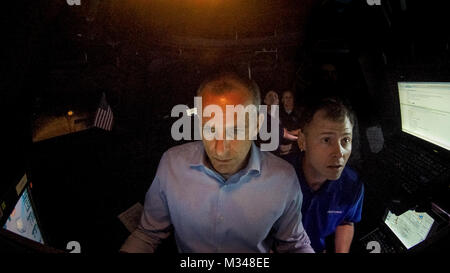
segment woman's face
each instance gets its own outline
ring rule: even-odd
[[[277,93],[273,91],[269,91],[266,95],[264,101],[265,104],[269,106],[272,105],[278,105],[279,103],[279,99]]]
[[[294,108],[294,98],[292,92],[288,91],[285,91],[282,96],[282,100],[283,106],[285,110],[290,111]]]

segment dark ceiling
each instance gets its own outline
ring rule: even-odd
[[[3,9],[2,73],[4,77],[0,84],[3,102],[14,105],[32,104],[34,99],[45,93],[62,96],[76,90],[76,97],[89,97],[91,90],[109,90],[118,89],[129,98],[171,87],[175,91],[180,89],[193,91],[201,77],[202,65],[226,60],[241,66],[245,70],[249,66],[261,72],[259,77],[264,88],[288,88],[303,66],[309,62],[321,61],[341,55],[351,56],[355,62],[365,54],[383,58],[389,63],[420,62],[437,63],[446,59],[441,57],[448,53],[449,33],[449,21],[443,3],[408,0],[381,1],[381,6],[368,5],[366,0],[306,0],[302,1],[280,0],[171,0],[162,1],[130,0],[124,1],[102,0],[80,0],[80,5],[68,5],[66,0],[38,1],[17,1],[9,1]]]
[[[250,1],[196,0],[148,1],[144,0],[122,1],[99,1],[82,1],[80,6],[69,6],[63,1],[51,1],[40,7],[42,11],[42,18],[50,23],[55,21],[68,27],[73,31],[82,31],[82,27],[87,25],[92,26],[101,24],[108,28],[111,33],[138,31],[164,36],[169,35],[177,35],[226,39],[235,38],[236,32],[242,37],[271,35],[275,32],[296,31],[304,24],[314,4],[320,2],[316,0],[296,1],[280,1],[254,0]]]

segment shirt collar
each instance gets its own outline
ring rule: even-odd
[[[252,173],[256,174],[260,174],[261,170],[261,164],[262,154],[258,147],[257,148],[254,142],[252,142],[251,150],[250,153],[250,157],[246,169],[245,167],[246,173],[247,174]]]
[[[246,167],[241,170],[237,173],[231,176],[230,179],[239,173],[242,177],[250,174],[253,175],[259,175],[261,171],[261,160],[263,155],[253,141],[252,143],[250,151],[250,156]],[[195,158],[190,165],[191,168],[201,169],[202,171],[210,170],[217,173],[204,163],[207,162],[206,153],[204,149],[203,145],[201,145],[201,149],[198,150],[198,154],[193,158]]]
[[[297,175],[303,192],[307,191],[313,193],[319,193],[324,191],[328,192],[332,189],[331,188],[332,183],[336,184],[337,183],[339,179],[337,180],[330,181],[330,180],[325,181],[318,190],[314,191],[313,191],[307,183],[304,174],[302,166],[303,155],[304,153],[303,152],[299,154],[295,163],[295,168],[297,171]]]
[[[205,155],[206,153],[203,146],[203,142],[202,144],[198,146],[201,146],[201,148],[197,150],[195,155],[193,155],[193,159],[190,164],[190,167],[206,167],[204,163],[206,160]]]

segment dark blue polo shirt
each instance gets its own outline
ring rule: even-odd
[[[335,232],[337,226],[345,222],[359,222],[361,218],[364,190],[363,184],[359,179],[357,173],[346,165],[339,179],[331,181],[327,180],[317,191],[313,192],[306,182],[301,166],[301,156],[298,156],[290,162],[296,170],[303,194],[302,213],[302,221],[305,229],[311,241],[311,245],[316,252],[322,252],[325,248],[325,238]]]

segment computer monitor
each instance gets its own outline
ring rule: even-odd
[[[398,82],[398,86],[402,131],[439,146],[450,151],[450,82]]]
[[[428,213],[424,212],[417,212],[413,210],[409,210],[398,216],[393,213],[389,211],[386,216],[384,222],[386,225],[402,243],[406,249],[410,249],[420,243],[424,241],[427,237],[435,221]]]
[[[18,200],[14,208],[3,227],[3,228],[15,233],[24,237],[43,244],[45,243],[36,216],[34,205],[32,201],[31,192],[28,185],[23,191]]]

